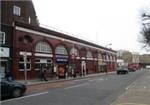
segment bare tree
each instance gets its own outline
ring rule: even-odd
[[[150,49],[150,13],[149,15],[148,11],[144,11],[141,16],[142,24],[142,28],[140,33],[142,34],[142,37],[141,42],[145,45],[143,46],[148,52]]]

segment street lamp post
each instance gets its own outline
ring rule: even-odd
[[[74,42],[73,44],[73,51],[71,57],[72,55],[72,71],[71,71],[74,77],[75,73],[75,60],[74,62],[75,58],[75,53]]]
[[[27,51],[26,48],[23,56],[24,62],[24,74],[25,80],[25,84],[27,84]],[[32,43],[32,39],[29,35],[25,35],[23,38],[23,42],[25,46],[26,46],[31,43]]]
[[[27,84],[27,53],[25,49],[25,52],[23,56],[24,60],[24,74],[25,80],[25,84]]]
[[[25,84],[27,84],[27,52],[26,49],[23,56],[24,62],[24,72]],[[26,46],[28,44],[28,40],[25,38],[24,37],[23,42]]]

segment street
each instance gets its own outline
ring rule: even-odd
[[[116,73],[112,74],[107,74],[99,76],[84,78],[85,79],[80,79],[64,82],[63,83],[59,82],[55,84],[56,86],[52,88],[46,88],[43,90],[38,92],[30,93],[26,93],[25,96],[18,98],[14,99],[4,100],[0,103],[3,105],[109,105],[115,101],[118,97],[126,91],[131,84],[147,72],[148,71],[144,70],[142,71],[130,72],[129,74],[125,75],[117,75]]]

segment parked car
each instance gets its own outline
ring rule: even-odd
[[[117,69],[116,73],[117,71],[117,74],[128,74],[129,72],[130,71],[126,68],[121,68]]]
[[[25,92],[27,88],[26,85],[15,81],[11,81],[1,80],[1,85],[0,83],[1,87],[1,97],[6,97],[7,96],[14,97],[14,98],[22,96]]]

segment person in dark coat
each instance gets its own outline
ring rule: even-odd
[[[41,82],[44,78],[44,81],[48,81],[46,78],[46,69],[42,69],[41,72]]]
[[[6,71],[6,73],[5,77],[7,81],[12,81],[12,80],[11,72],[10,71]]]

